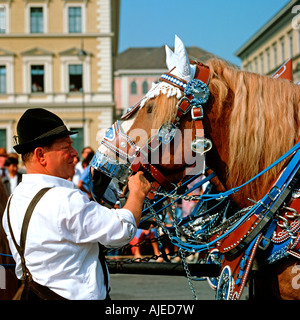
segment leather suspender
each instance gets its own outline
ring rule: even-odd
[[[107,269],[105,256],[104,251],[104,246],[103,246],[99,243],[98,242],[99,252],[98,258],[101,264],[103,272],[104,278],[104,283],[106,287],[106,296],[105,300],[110,300],[109,292],[110,290],[108,277],[108,273]]]
[[[26,268],[25,260],[24,256],[25,250],[26,239],[29,222],[35,207],[39,201],[43,196],[50,188],[43,188],[37,193],[30,203],[26,211],[23,222],[21,232],[20,245],[18,245],[15,239],[12,229],[10,221],[10,215],[9,211],[10,203],[12,197],[10,197],[7,209],[7,213],[8,225],[11,236],[14,244],[21,258],[21,262],[22,268],[23,273],[22,280],[27,280],[28,276],[32,280],[32,277],[27,267]]]

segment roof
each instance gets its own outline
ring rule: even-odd
[[[116,58],[115,70],[137,70],[166,69],[166,61],[165,46],[160,47],[150,47],[134,48],[130,48],[126,50],[119,54]],[[207,51],[195,46],[191,47],[187,47],[187,52],[190,59],[196,59],[202,63],[206,63],[209,59],[214,58],[221,58]]]
[[[269,30],[273,28],[274,28],[275,25],[278,29],[278,23],[282,21],[284,16],[288,14],[288,16],[286,19],[289,24],[292,20],[293,16],[295,16],[296,15],[292,13],[292,7],[294,7],[297,3],[300,4],[300,0],[290,0],[287,4],[274,15],[265,25],[261,28],[243,45],[235,52],[235,56],[239,57],[260,38]]]

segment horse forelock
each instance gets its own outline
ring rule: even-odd
[[[211,70],[211,87],[217,97],[216,106],[220,115],[222,114],[223,102],[227,99],[229,89],[233,92],[232,110],[230,118],[223,124],[229,126],[228,186],[234,187],[250,179],[272,163],[292,147],[299,137],[299,131],[300,115],[299,111],[300,103],[300,87],[293,84],[286,80],[276,79],[230,68],[218,60],[213,60],[208,63]],[[269,187],[271,181],[275,178],[279,168],[275,168],[269,171],[248,188],[250,193],[249,197],[253,196]]]
[[[155,97],[155,98],[148,101],[148,104],[151,104],[153,117],[153,128],[159,128],[163,123],[168,122],[173,122],[176,116],[177,111],[176,107],[178,100],[175,96],[169,96],[168,98],[167,94],[162,94],[162,93]]]

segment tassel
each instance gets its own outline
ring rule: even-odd
[[[152,87],[149,91],[141,101],[140,106],[143,107],[147,101],[160,95],[161,94],[167,95],[167,99],[175,95],[178,100],[180,99],[182,94],[180,90],[180,89],[175,87],[170,84],[163,82],[159,82],[161,83],[155,84],[153,82]]]

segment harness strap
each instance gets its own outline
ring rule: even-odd
[[[236,254],[242,249],[248,245],[268,224],[274,216],[278,209],[279,209],[286,199],[291,193],[296,184],[299,182],[300,176],[300,170],[299,168],[295,174],[295,175],[290,183],[279,196],[273,206],[269,209],[267,213],[264,217],[257,225],[255,229],[238,245],[230,251],[227,253],[231,256]]]

